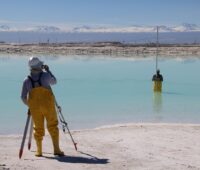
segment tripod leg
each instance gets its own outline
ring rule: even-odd
[[[29,136],[28,146],[28,150],[32,149],[31,148],[32,137],[33,129],[33,120],[31,119],[30,131]]]
[[[64,118],[64,117],[61,111],[59,111],[60,116],[60,120],[61,119],[63,120],[61,121],[65,126],[67,129],[73,143],[76,151],[77,151],[77,144],[74,140],[70,131],[68,127],[68,125]]]
[[[68,125],[64,118],[63,114],[62,113],[61,108],[58,104],[54,95],[55,100],[55,104],[58,111],[57,111],[59,115],[58,114],[61,123],[64,124],[64,125],[67,129],[71,138],[72,141],[74,145],[76,152],[77,150],[77,144],[74,140],[68,127]],[[63,132],[65,133],[65,128],[63,128]]]
[[[19,154],[19,158],[21,159],[23,153],[24,145],[27,133],[29,123],[30,119],[30,112],[28,109],[28,114],[25,127],[23,136],[20,149]]]

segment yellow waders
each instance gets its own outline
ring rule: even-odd
[[[162,81],[154,80],[154,91],[158,92],[162,92]]]
[[[37,149],[36,156],[42,156],[42,144],[43,136],[45,135],[44,124],[44,119],[46,119],[47,123],[47,128],[51,136],[53,144],[54,150],[54,154],[57,155],[64,155],[64,153],[60,150],[59,145],[59,136],[58,123],[57,114],[55,108],[55,101],[52,91],[43,87],[37,87],[32,89],[29,93],[28,102],[28,104],[31,114],[34,124],[34,137],[36,141]]]

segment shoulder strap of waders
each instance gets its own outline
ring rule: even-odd
[[[41,82],[42,71],[39,75],[38,81],[37,79],[35,82],[35,79],[34,81],[30,75],[28,77],[31,82],[32,86],[32,88],[35,88],[35,83],[38,83],[40,87],[42,85]]]

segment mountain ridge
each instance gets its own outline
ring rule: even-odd
[[[15,26],[3,24],[0,23],[0,32],[21,32],[19,31],[26,32],[37,32],[50,33],[54,32],[79,33],[135,33],[156,32],[156,28],[157,26],[148,26],[136,25],[121,27],[107,26],[92,26],[86,25],[78,26],[70,28],[66,27],[62,27],[51,25],[41,25],[33,26],[22,28],[18,28]],[[171,26],[161,25],[157,27],[159,27],[159,32],[200,32],[200,26],[199,26],[195,24],[183,23],[183,24],[175,26]]]

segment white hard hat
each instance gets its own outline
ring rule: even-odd
[[[29,60],[28,64],[30,68],[42,68],[43,62],[38,59],[40,58],[34,57],[30,57]]]

